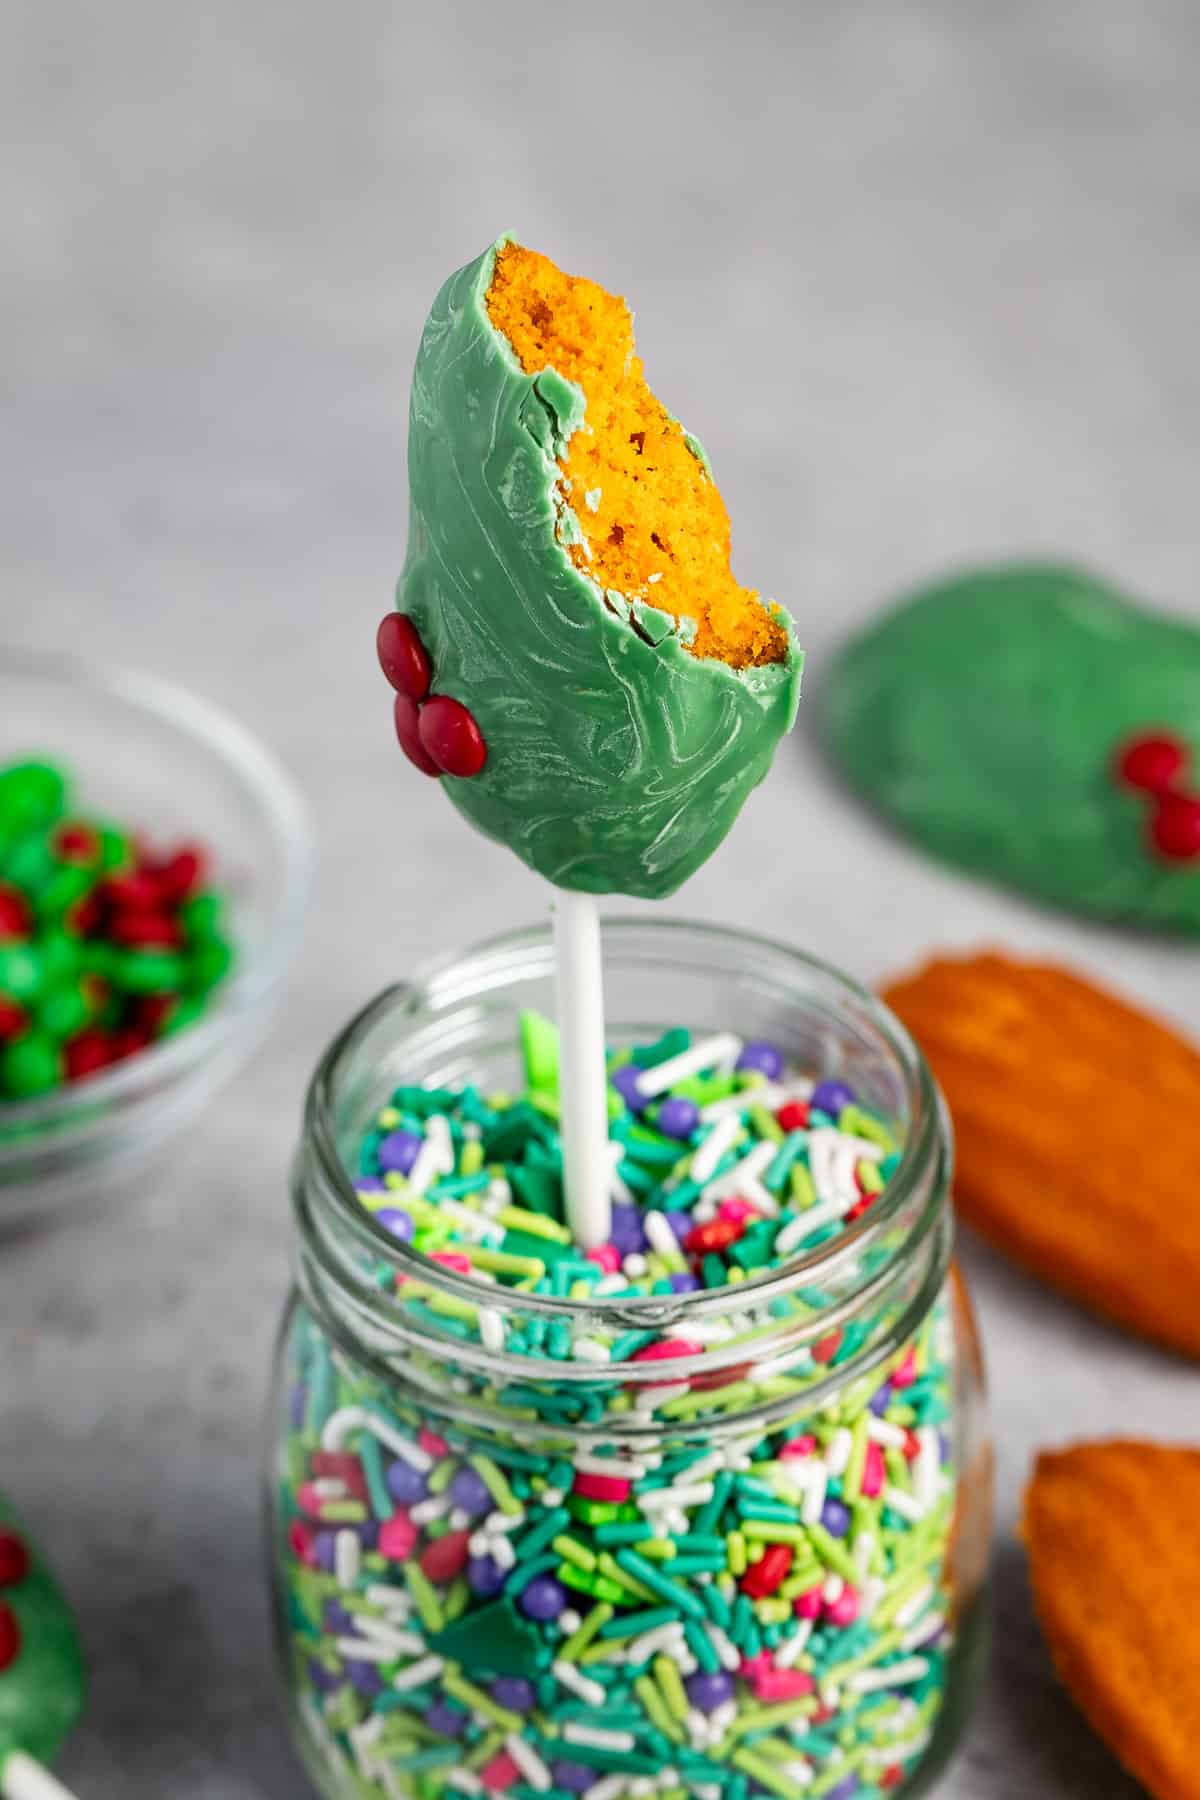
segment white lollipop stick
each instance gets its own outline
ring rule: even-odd
[[[596,903],[592,896],[564,890],[557,892],[553,909],[560,1053],[559,1095],[567,1219],[578,1242],[586,1249],[608,1242],[611,1231],[610,1160],[608,1150],[607,1090],[601,941]]]
[[[22,1752],[16,1751],[0,1762],[0,1791],[6,1800],[77,1800],[72,1792],[39,1762]]]

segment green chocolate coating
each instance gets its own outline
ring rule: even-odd
[[[471,709],[487,744],[487,762],[477,777],[442,777],[452,801],[479,830],[504,843],[534,869],[563,888],[657,898],[670,894],[718,847],[796,716],[802,656],[788,626],[790,655],[782,664],[739,670],[686,652],[674,619],[644,605],[603,593],[574,566],[555,533],[574,524],[556,494],[557,460],[584,415],[584,395],[552,369],[527,377],[485,311],[498,243],[446,282],[426,323],[414,374],[409,436],[410,533],[396,604],[416,625],[432,660],[432,692],[449,694]]]
[[[4,1496],[0,1494],[0,1531],[12,1531],[23,1541],[30,1558],[30,1570],[20,1582],[0,1588],[0,1603],[10,1608],[18,1624],[21,1640],[16,1659],[0,1673],[0,1764],[12,1752],[21,1749],[41,1763],[50,1763],[83,1709],[85,1682],[82,1654],[71,1611],[21,1521]]]
[[[850,782],[877,808],[934,855],[1046,901],[1089,914],[1189,933],[1200,932],[1200,864],[1171,863],[1154,854],[1147,837],[1150,798],[1123,788],[1113,774],[1113,754],[1125,738],[1162,729],[1179,737],[1200,760],[1200,630],[1149,610],[1089,574],[1069,567],[1013,565],[968,572],[917,593],[843,651],[826,684],[823,725],[826,742]]]

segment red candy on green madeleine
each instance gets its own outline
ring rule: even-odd
[[[422,772],[446,776],[446,792],[469,820],[562,888],[659,897],[674,891],[718,846],[796,715],[801,658],[785,614],[736,582],[729,568],[729,522],[703,452],[653,396],[643,378],[625,302],[503,239],[447,283],[431,312],[414,372],[409,445],[411,525],[396,614],[378,630],[379,661],[396,692],[395,720],[400,746]]]

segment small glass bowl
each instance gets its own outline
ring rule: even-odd
[[[248,1056],[262,1031],[299,942],[310,883],[312,845],[306,810],[290,779],[266,748],[226,714],[179,688],[142,674],[8,645],[0,650],[0,765],[33,757],[64,765],[75,779],[77,809],[147,835],[156,844],[199,840],[212,852],[214,884],[226,898],[236,962],[213,996],[211,1007],[195,1025],[96,1075],[28,1101],[0,1101],[0,1226],[119,1189],[133,1171],[180,1130]]]

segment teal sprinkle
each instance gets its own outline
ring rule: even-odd
[[[514,1572],[528,1562],[538,1557],[555,1536],[571,1530],[572,1516],[564,1506],[550,1510],[539,1523],[520,1538],[514,1546],[518,1558]],[[553,1558],[556,1567],[559,1558]]]
[[[795,1130],[787,1134],[775,1157],[768,1166],[764,1176],[764,1184],[772,1193],[781,1191],[787,1179],[791,1166],[807,1145],[808,1130]]]
[[[716,1674],[721,1668],[720,1660],[706,1631],[699,1625],[690,1620],[685,1622],[684,1630],[685,1640],[703,1671]]]
[[[658,1333],[652,1330],[630,1330],[615,1338],[610,1347],[610,1357],[612,1362],[623,1362],[632,1357],[635,1353],[656,1340]]]
[[[650,1044],[634,1048],[629,1059],[640,1069],[654,1068],[691,1048],[691,1033],[684,1027],[674,1027],[665,1032],[659,1039]]]
[[[675,1582],[663,1572],[662,1567],[648,1561],[633,1550],[621,1549],[616,1552],[616,1563],[688,1617],[703,1620],[703,1608],[691,1591]]]
[[[484,1190],[489,1186],[491,1178],[485,1170],[474,1175],[445,1178],[430,1187],[426,1197],[435,1204],[439,1198],[460,1199]]]
[[[369,1432],[361,1432],[359,1436],[358,1452],[363,1468],[371,1509],[377,1519],[386,1521],[394,1516],[395,1508],[385,1482],[382,1454],[378,1440]]]

